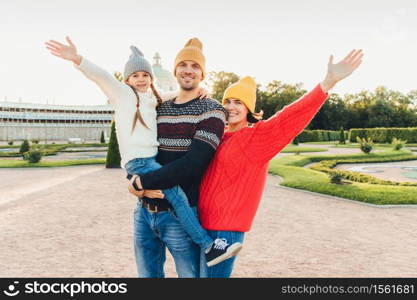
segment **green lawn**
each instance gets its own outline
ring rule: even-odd
[[[359,144],[357,143],[351,143],[347,142],[347,144],[339,144],[338,141],[325,141],[321,142],[305,142],[301,144],[318,145],[328,145],[332,147],[349,148],[359,148]],[[391,144],[385,143],[375,143],[374,145],[377,149],[380,148],[390,148],[392,147]],[[413,143],[409,144],[408,143],[404,146],[409,147],[417,147],[417,144]]]
[[[107,147],[109,144],[92,143],[88,144],[37,144],[39,148],[43,151],[43,156],[54,155],[60,152],[90,152],[93,150],[66,150],[66,148],[70,148],[74,147],[78,148],[97,147]],[[21,146],[0,146],[0,149],[11,148],[16,149],[16,152],[0,152],[0,157],[18,157],[22,155],[18,152],[20,147]],[[108,152],[104,149],[102,150],[94,150],[94,152]],[[33,145],[31,143],[31,148]]]
[[[107,159],[98,159],[78,160],[56,161],[41,161],[38,163],[30,163],[26,161],[22,160],[6,160],[2,159],[4,160],[0,160],[0,168],[9,168],[32,167],[62,167],[67,166],[84,165],[101,164],[105,164],[106,160]]]
[[[288,145],[288,146],[284,148],[281,152],[281,153],[285,153],[306,152],[325,152],[328,150],[326,149],[320,148],[306,147],[302,147],[294,145]]]
[[[336,145],[334,144],[338,143],[338,141],[325,141],[321,142],[303,142],[302,144],[320,145]]]
[[[20,145],[11,145],[13,146],[7,145],[2,145],[1,144],[0,149],[13,148],[20,148]]]
[[[391,152],[378,153],[367,155],[363,154],[349,155],[315,156],[310,157],[300,155],[288,156],[272,160],[269,169],[270,173],[278,175],[284,179],[281,185],[298,189],[306,190],[340,197],[374,204],[417,204],[417,187],[412,187],[385,185],[379,185],[354,182],[348,185],[343,185],[331,184],[328,176],[324,173],[312,170],[308,168],[301,167],[312,162],[328,159],[356,159],[369,160],[370,158],[383,160],[396,159],[403,157],[409,157],[410,151],[400,151],[396,152],[390,151]]]

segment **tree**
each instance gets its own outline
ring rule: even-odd
[[[392,106],[388,103],[382,100],[377,100],[375,104],[374,104],[368,108],[368,112],[369,118],[367,123],[367,127],[371,128],[380,127],[388,127],[395,126],[393,118],[394,114],[395,116],[395,111]]]
[[[105,140],[104,133],[105,132],[101,131],[100,143],[105,143]]]
[[[357,94],[349,94],[345,95],[344,100],[347,106],[349,113],[348,122],[346,128],[365,128],[368,124],[369,114],[368,107],[372,104],[374,97],[372,93],[368,91],[362,91]]]
[[[28,140],[25,139],[21,145],[19,152],[20,153],[22,154],[29,151],[30,150],[30,146]]]
[[[228,87],[239,80],[239,76],[234,73],[230,72],[221,71],[219,72],[215,72],[213,71],[208,74],[208,80],[212,95],[213,98],[219,100],[219,101],[222,99],[224,92],[227,88]]]
[[[299,140],[298,136],[297,136],[293,139],[292,144],[297,145],[299,145]]]
[[[117,138],[115,125],[115,121],[113,120],[112,122],[109,142],[106,160],[106,168],[120,168],[120,163],[121,159],[119,149]],[[123,75],[119,72],[114,72],[114,77],[121,82],[123,81]]]
[[[332,93],[315,116],[308,127],[309,129],[338,130],[343,126],[344,127],[347,125],[349,116],[347,107],[343,100],[338,94]]]
[[[346,144],[345,134],[344,132],[344,128],[342,127],[340,127],[340,131],[339,144]]]
[[[111,127],[111,131],[106,160],[106,168],[120,168],[120,163],[121,159],[119,149],[116,133],[115,124],[113,120]]]
[[[306,91],[302,89],[302,84],[298,83],[293,85],[289,84],[283,84],[282,82],[274,80],[268,84],[264,91],[260,91],[258,99],[257,109],[262,109],[264,112],[264,120],[270,117],[280,110],[285,106],[293,102],[302,96]]]

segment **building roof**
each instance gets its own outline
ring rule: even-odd
[[[113,111],[113,109],[111,105],[96,105],[92,106],[82,105],[57,105],[45,104],[17,102],[0,101],[0,107],[15,108],[24,108],[37,109],[60,110],[71,110],[94,111],[99,111],[97,110],[104,111]]]

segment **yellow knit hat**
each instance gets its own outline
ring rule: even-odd
[[[180,50],[175,59],[174,68],[174,74],[175,76],[177,65],[181,62],[187,60],[191,60],[197,62],[200,66],[202,70],[203,76],[202,80],[203,79],[204,79],[206,74],[205,65],[205,58],[202,52],[202,45],[201,41],[197,38],[192,38],[186,43],[184,48]]]
[[[222,100],[223,106],[226,99],[231,98],[237,99],[243,102],[247,107],[251,113],[255,113],[256,97],[256,91],[257,87],[256,83],[253,78],[247,76],[242,78],[237,82],[229,86],[225,91]]]

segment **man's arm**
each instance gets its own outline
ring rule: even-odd
[[[165,165],[161,168],[155,171],[148,173],[139,178],[143,189],[164,189],[173,187],[193,178],[202,176],[207,168],[213,157],[223,135],[225,123],[225,115],[223,111],[216,111],[217,113],[210,117],[200,122],[195,133],[188,151],[184,156],[176,160]],[[212,111],[205,113],[207,114],[214,113]]]

